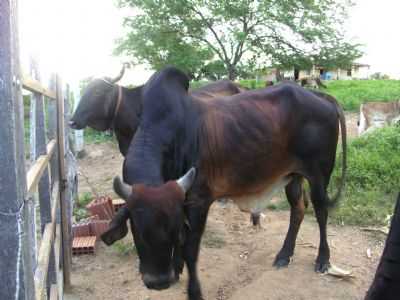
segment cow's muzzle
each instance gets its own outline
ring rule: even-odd
[[[69,123],[69,127],[76,130],[83,129],[83,127],[81,126],[79,126],[79,124],[72,120],[70,120]]]
[[[152,275],[147,273],[142,275],[142,279],[145,285],[148,289],[161,290],[168,289],[175,281],[175,272],[172,270],[169,274],[157,275],[158,276]]]

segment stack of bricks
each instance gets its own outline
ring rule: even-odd
[[[86,207],[91,216],[77,224],[73,224],[73,240],[72,251],[74,255],[87,254],[94,254],[96,242],[100,235],[108,229],[111,220],[115,213],[115,208],[111,198],[102,196],[96,199],[93,199]]]
[[[112,201],[113,200],[109,197],[105,197],[103,196],[98,198],[91,201],[86,207],[92,216],[98,215],[101,220],[111,220],[114,215],[115,210],[114,209]]]

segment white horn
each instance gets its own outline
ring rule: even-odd
[[[186,174],[177,180],[176,179],[177,184],[181,187],[185,194],[188,190],[189,190],[193,183],[195,178],[196,172],[196,170],[193,166]]]

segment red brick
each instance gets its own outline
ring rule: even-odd
[[[72,252],[74,255],[87,254],[94,254],[95,250],[96,240],[96,236],[88,236],[84,237],[76,237],[73,239]]]
[[[110,221],[108,220],[94,220],[90,222],[90,234],[94,236],[98,237],[108,229]]]
[[[72,226],[73,236],[74,237],[89,236],[90,234],[90,226],[88,222],[86,222],[84,223],[75,224]]]
[[[86,207],[89,211],[92,216],[97,215],[98,215],[101,220],[107,220],[112,219],[113,215],[112,209],[108,200],[104,197],[100,197],[100,198],[92,200]]]

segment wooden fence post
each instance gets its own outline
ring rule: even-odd
[[[47,148],[46,129],[44,107],[44,95],[37,93],[33,93],[31,100],[32,113],[31,114],[34,118],[34,127],[31,126],[31,133],[33,133],[34,139],[32,139],[35,145],[31,145],[31,159],[36,160],[41,155],[47,154]],[[51,209],[52,211],[51,202],[52,204],[51,196],[51,190],[48,167],[47,167],[43,173],[38,185],[40,210],[41,230],[42,236],[44,232],[46,224],[52,222]],[[47,279],[48,285],[48,293],[49,293],[51,284],[56,283],[56,276],[54,252],[54,248],[51,249]],[[31,65],[32,78],[40,82],[40,74],[37,60],[32,58]],[[53,99],[48,101],[54,101]]]
[[[84,151],[84,130],[74,130],[74,147],[75,153],[77,157]],[[80,94],[79,85],[75,84],[73,88],[74,103],[73,107],[73,111],[75,111],[79,104],[80,98]]]
[[[72,257],[72,241],[69,229],[67,198],[67,180],[65,162],[65,138],[64,134],[65,130],[64,115],[65,114],[64,107],[64,101],[61,81],[58,75],[56,80],[57,108],[57,132],[58,146],[59,168],[60,199],[62,243],[64,285],[65,289],[69,289],[71,284],[70,278]]]
[[[0,280],[2,288],[0,288],[0,299],[34,299],[34,287],[30,245],[24,239],[24,234],[29,228],[29,220],[25,203],[26,197],[26,181],[25,158],[23,130],[23,108],[21,90],[21,79],[20,74],[17,18],[17,0],[0,1],[0,10],[1,14],[0,23],[0,116],[4,126],[0,126],[0,163],[1,167],[0,174],[0,243],[2,247],[0,251]]]
[[[65,148],[66,166],[67,182],[68,180],[66,196],[67,194],[68,227],[69,233],[72,238],[72,222],[71,222],[73,215],[73,204],[77,197],[77,170],[78,168],[76,159],[72,150],[73,144],[73,136],[70,129],[69,124],[70,117],[71,111],[71,93],[70,86],[66,85],[64,101],[64,124]]]
[[[47,108],[48,120],[48,140],[56,139],[57,135],[57,100],[48,102]],[[50,161],[51,186],[52,190],[54,183],[59,181],[58,158],[58,151],[57,149],[53,155]],[[54,73],[51,77],[49,85],[50,90],[56,91],[56,77]],[[56,148],[58,149],[58,143]]]

